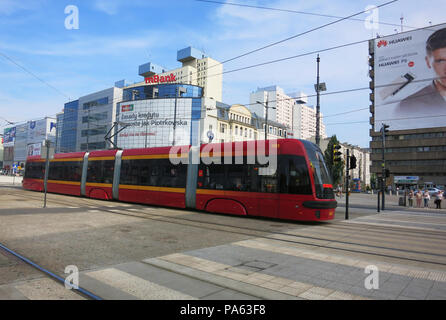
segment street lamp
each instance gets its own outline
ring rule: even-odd
[[[276,107],[269,107],[268,104],[268,100],[266,100],[266,104],[262,102],[258,101],[256,101],[257,103],[262,104],[265,108],[266,109],[265,114],[265,141],[267,140],[268,130],[268,110],[269,108],[274,109],[276,109]]]
[[[188,90],[184,87],[176,87],[175,93],[176,91],[175,98],[175,105],[174,114],[173,131],[173,140],[172,144],[174,147],[175,143],[175,139],[176,123],[177,105],[177,99],[182,93],[186,93],[187,91]]]
[[[320,92],[322,91],[326,91],[326,84],[324,83],[320,83],[319,80],[319,67],[320,59],[318,54],[317,59],[317,84],[314,85],[317,95],[316,116],[316,143],[319,147],[320,143]]]

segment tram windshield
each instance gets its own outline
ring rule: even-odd
[[[334,197],[332,182],[332,180],[327,167],[322,153],[318,147],[314,144],[310,142],[306,141],[302,141],[304,145],[307,152],[310,163],[310,171],[312,172],[314,179],[316,193],[316,197],[320,199],[333,199]]]

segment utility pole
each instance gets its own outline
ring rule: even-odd
[[[90,128],[90,106],[88,106],[87,117],[87,151],[89,151],[89,136],[90,130],[89,132]]]
[[[349,169],[350,155],[350,151],[348,148],[346,154],[347,155],[346,168],[346,202],[345,215],[345,219],[348,220],[349,218],[349,210],[348,212],[349,204]]]
[[[44,180],[44,204],[43,208],[46,208],[47,190],[47,185],[49,169],[49,159],[50,143],[51,143],[49,139],[47,139],[45,140],[46,152],[45,171]]]
[[[320,146],[320,81],[319,70],[320,58],[318,53],[317,60],[317,96],[316,115],[316,145]]]
[[[276,107],[269,107],[268,104],[268,98],[267,96],[266,103],[260,102],[261,101],[256,101],[257,103],[262,104],[265,108],[265,141],[267,140],[269,127],[268,126],[268,110],[269,108],[274,109],[276,109]]]
[[[268,127],[268,98],[267,96],[266,102],[265,109],[266,107],[265,114],[265,144],[266,142],[269,128]]]
[[[322,91],[326,91],[326,84],[324,83],[320,83],[319,69],[320,59],[319,55],[318,53],[317,60],[317,82],[315,85],[315,90],[317,94],[316,115],[316,145],[320,146],[320,92]]]
[[[387,128],[390,126],[383,123],[382,124],[381,132],[382,134],[382,182],[381,186],[382,196],[382,205],[381,205],[383,212],[385,209],[385,194],[386,176],[385,157],[385,146],[386,132],[388,132]]]

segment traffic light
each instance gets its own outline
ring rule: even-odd
[[[355,156],[353,155],[351,156],[350,157],[350,162],[349,169],[355,169],[357,166],[357,160]]]
[[[338,150],[342,148],[340,147],[342,146],[335,144],[333,146],[333,163],[340,162],[341,160],[340,156],[343,154]]]
[[[389,169],[385,169],[385,176],[386,178],[390,177],[390,170]]]

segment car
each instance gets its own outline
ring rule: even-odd
[[[441,191],[440,189],[436,188],[427,188],[428,191],[430,196],[433,197],[431,196],[436,196],[436,194],[440,191]]]

